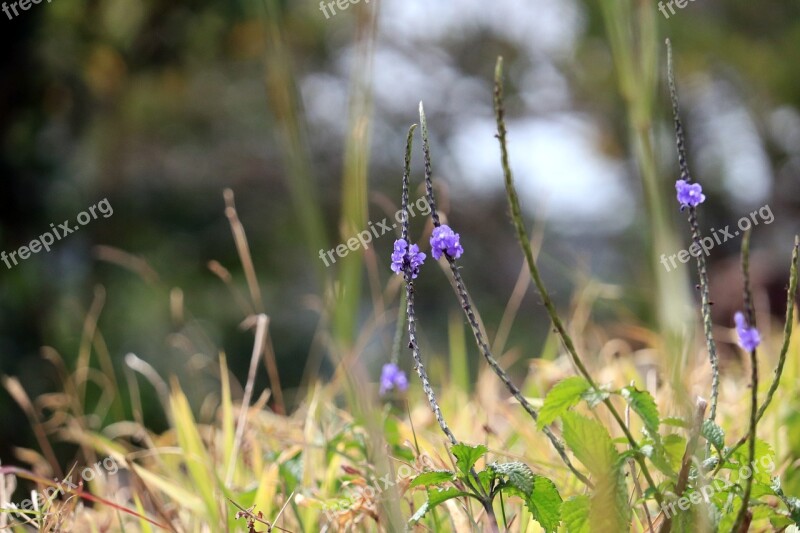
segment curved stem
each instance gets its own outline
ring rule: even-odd
[[[584,363],[578,354],[573,341],[557,312],[555,305],[546,288],[536,265],[522,217],[520,203],[515,187],[508,156],[504,116],[502,74],[502,58],[498,58],[495,74],[495,108],[498,130],[497,137],[500,144],[502,164],[508,200],[510,205],[511,215],[517,234],[517,238],[524,253],[530,274],[536,286],[548,315],[562,342],[579,372],[595,391],[599,389]],[[605,398],[603,402],[622,430],[632,449],[639,452],[638,444],[609,398]],[[655,498],[659,504],[663,501],[663,497],[652,477],[641,453],[636,453],[635,458],[642,470],[643,475],[654,492]]]
[[[454,259],[445,253],[456,284],[456,289],[461,301],[461,305],[467,318],[480,351],[490,367],[500,379],[509,391],[535,421],[539,420],[537,412],[522,394],[493,356],[489,347],[484,338],[464,283]],[[436,206],[432,180],[432,170],[427,122],[423,106],[420,103],[420,119],[425,167],[425,179],[428,202],[431,207],[431,215],[434,226],[440,226],[440,221]],[[571,462],[564,446],[548,427],[542,430],[550,441],[561,459],[579,480],[589,487],[594,487],[589,479],[576,468]]]

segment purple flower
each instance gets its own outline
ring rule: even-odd
[[[380,379],[380,387],[379,394],[382,396],[391,390],[396,389],[401,392],[407,391],[408,386],[408,381],[404,372],[394,363],[388,363],[383,366]]]
[[[410,266],[412,279],[415,279],[419,273],[420,268],[426,258],[426,254],[420,252],[417,244],[409,246],[407,242],[403,239],[397,239],[394,244],[394,250],[391,256],[392,261],[391,270],[398,274],[404,273],[406,265]]]
[[[695,207],[705,201],[705,196],[702,192],[702,186],[697,183],[689,183],[684,180],[676,180],[677,199],[681,205],[681,210],[684,210],[687,206]]]
[[[744,315],[742,312],[736,312],[734,318],[739,339],[739,343],[741,347],[748,351],[753,351],[760,343],[760,335],[757,329],[748,325]]]
[[[443,251],[451,258],[456,259],[462,255],[464,250],[460,244],[460,238],[459,234],[454,232],[448,225],[442,225],[434,228],[430,240],[433,258],[437,260],[441,258]]]

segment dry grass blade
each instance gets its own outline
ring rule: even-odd
[[[265,314],[259,314],[257,317],[255,341],[254,343],[248,375],[239,415],[237,422],[232,452],[229,458],[226,477],[226,486],[230,486],[233,480],[238,452],[241,444],[247,421],[247,416],[249,407],[253,392],[256,371],[259,357],[264,348],[269,319]]]

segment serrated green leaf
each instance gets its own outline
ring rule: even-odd
[[[526,502],[527,506],[533,517],[542,527],[548,533],[556,531],[561,521],[561,514],[562,500],[558,491],[554,483],[546,477],[535,475],[533,490]]]
[[[649,392],[636,389],[635,387],[629,386],[623,388],[620,392],[622,396],[626,399],[632,410],[637,413],[644,423],[645,427],[650,435],[653,436],[658,434],[659,424],[660,419],[658,409],[654,399]]]
[[[464,443],[459,443],[452,446],[451,452],[456,458],[456,465],[458,469],[464,476],[469,475],[470,471],[478,460],[479,459],[488,452],[488,448],[483,445],[472,446]]]
[[[409,524],[412,525],[420,521],[428,512],[444,502],[454,498],[463,497],[475,497],[473,494],[461,491],[455,488],[449,488],[447,489],[430,489],[427,491],[428,499],[414,514],[409,520]]]
[[[508,463],[494,463],[487,468],[492,471],[499,477],[503,479],[505,484],[503,491],[521,497],[534,518],[548,533],[557,529],[560,522],[560,511],[562,500],[554,483],[546,477],[535,475],[527,464],[519,462],[512,462]]]
[[[752,483],[751,498],[754,500],[760,498],[764,496],[774,496],[776,495],[769,485],[754,480],[753,485]]]
[[[686,449],[686,439],[680,435],[674,434],[670,434],[663,438],[663,444],[669,463],[673,470],[679,471],[681,466],[684,453]]]
[[[576,456],[592,473],[595,489],[590,501],[589,518],[593,531],[624,531],[629,527],[631,511],[627,501],[627,489],[618,453],[605,427],[595,421],[572,412],[567,412],[562,416],[564,440]]]
[[[483,488],[487,493],[491,492],[492,487],[494,481],[496,477],[495,473],[488,468],[477,473],[479,482]]]
[[[717,451],[721,451],[724,446],[724,432],[720,426],[710,420],[707,419],[702,422],[701,433],[704,438],[713,445]]]
[[[570,377],[555,384],[546,395],[543,405],[539,412],[538,427],[541,429],[549,425],[564,413],[577,404],[582,398],[583,393],[591,388],[590,384],[582,377]]]
[[[568,533],[590,533],[589,519],[590,500],[588,496],[582,495],[571,497],[563,503],[561,511],[563,520],[566,526]]]
[[[437,470],[433,471],[424,472],[416,476],[411,482],[410,487],[438,485],[453,480],[456,473],[448,470]]]
[[[586,466],[593,475],[606,475],[616,462],[618,454],[605,427],[598,422],[572,412],[567,412],[562,416],[563,422],[563,438],[576,457]]]
[[[497,476],[501,476],[508,481],[508,484],[516,489],[526,498],[530,495],[533,490],[534,484],[534,474],[528,465],[520,462],[511,462],[509,463],[494,463],[488,466]]]
[[[411,517],[408,521],[409,525],[413,525],[417,523],[424,518],[424,517],[430,509],[430,504],[426,500],[417,510]]]
[[[656,438],[647,437],[640,442],[642,454],[646,456],[655,467],[669,478],[676,478],[676,469],[674,469],[663,443],[660,438],[660,435],[656,433],[651,436]]]
[[[738,474],[747,475],[746,467],[752,473],[754,480],[758,481],[765,484],[771,484],[772,480],[771,474],[775,469],[775,453],[771,446],[766,442],[757,438],[755,445],[755,454],[753,463],[749,463],[749,451],[747,445],[741,447],[732,455],[738,464],[734,469]]]
[[[691,424],[685,420],[679,417],[666,417],[661,420],[662,424],[687,429],[691,427]]]
[[[773,527],[775,531],[784,531],[789,526],[796,523],[788,517],[781,515],[774,514],[774,515],[770,517],[770,522]]]
[[[428,502],[432,508],[448,500],[459,497],[475,497],[471,493],[462,491],[455,488],[439,489],[436,488],[428,490]]]

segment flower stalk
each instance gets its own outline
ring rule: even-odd
[[[432,253],[436,258],[445,257],[452,273],[461,305],[474,336],[477,346],[489,366],[499,378],[513,396],[534,421],[538,421],[538,413],[513,382],[494,357],[485,339],[456,261],[463,251],[457,240],[459,234],[449,235],[453,232],[446,226],[441,224],[436,207],[434,192],[432,184],[432,168],[427,123],[422,102],[420,108],[420,117],[425,165],[425,179],[428,201],[431,208],[431,217],[435,226],[434,235],[431,240],[434,247],[438,243],[442,248],[434,248]],[[543,430],[564,463],[580,481],[590,487],[594,486],[590,480],[573,465],[564,446],[548,427]]]
[[[698,223],[696,206],[704,200],[704,196],[693,201],[686,202],[688,196],[697,189],[693,188],[689,189],[693,184],[687,161],[684,130],[679,114],[679,106],[674,76],[671,44],[668,38],[666,42],[667,47],[668,81],[674,121],[680,178],[678,185],[678,196],[682,206],[688,210],[688,220],[694,245],[700,247],[702,238],[702,233]],[[716,417],[720,381],[719,362],[716,345],[713,335],[709,284],[705,254],[696,254],[697,266],[701,296],[701,312],[703,319],[704,334],[712,370],[712,377],[709,418],[713,422]],[[681,180],[685,188],[681,188]],[[686,196],[681,195],[685,190]]]
[[[512,220],[516,229],[517,237],[526,259],[530,274],[536,286],[549,317],[569,355],[574,365],[594,390],[600,390],[577,352],[574,343],[560,318],[542,279],[534,259],[525,227],[509,161],[507,146],[507,133],[504,117],[505,113],[503,100],[502,57],[499,57],[496,65],[495,76],[494,104],[498,131],[496,136],[500,144],[501,160]],[[610,399],[606,397],[603,402],[623,432],[631,447],[636,453],[635,458],[658,503],[662,503],[663,497],[646,464],[638,444]]]
[[[758,399],[758,367],[756,347],[759,339],[755,321],[755,317],[750,279],[749,259],[750,255],[750,244],[751,230],[744,232],[741,251],[741,260],[743,276],[743,284],[744,314],[749,328],[742,328],[741,315],[737,316],[737,327],[741,344],[749,351],[751,366],[751,404],[749,430],[748,464],[753,464],[755,457]],[[745,480],[745,485],[742,497],[741,507],[731,531],[737,532],[745,522],[751,522],[747,518],[749,514],[748,505],[752,490],[753,476],[749,475]]]

